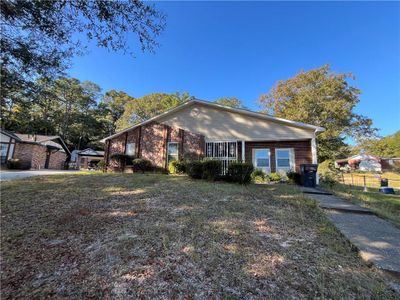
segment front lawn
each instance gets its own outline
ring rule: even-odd
[[[191,180],[184,176],[125,174],[105,174],[93,173],[30,178],[1,184],[2,225],[1,246],[1,299],[18,298],[129,298],[193,298],[197,299],[210,298],[376,298],[389,299],[397,297],[386,283],[386,278],[378,271],[365,265],[351,246],[330,224],[314,202],[304,199],[295,187],[280,185],[252,185],[245,187],[239,185]]]

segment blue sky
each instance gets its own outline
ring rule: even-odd
[[[90,45],[88,55],[74,58],[69,74],[81,80],[90,80],[100,85],[104,91],[111,89],[123,90],[136,98],[152,92],[188,92],[198,98],[211,101],[224,96],[236,96],[248,107],[255,110],[259,109],[256,101],[261,94],[268,92],[276,81],[294,76],[302,69],[307,70],[329,63],[335,72],[353,72],[357,79],[351,83],[363,92],[355,112],[371,117],[382,135],[391,134],[400,129],[400,2],[188,2],[156,2],[156,7],[167,13],[167,28],[158,41],[161,45],[154,54],[137,52],[136,58],[106,51]]]

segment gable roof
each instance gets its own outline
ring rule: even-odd
[[[200,104],[231,112],[237,113],[245,115],[279,123],[291,126],[308,129],[314,130],[316,132],[321,132],[326,130],[322,127],[320,127],[309,124],[298,122],[276,117],[266,114],[245,109],[239,108],[235,108],[203,100],[195,99],[183,103],[177,106],[158,115],[120,131],[101,140],[101,142],[105,142],[107,140],[118,136],[126,132],[151,122],[156,121],[178,111],[195,104]]]
[[[26,143],[30,143],[54,147],[64,151],[69,154],[70,154],[70,152],[68,148],[65,144],[61,137],[56,135],[42,135],[30,134],[14,133],[1,129],[1,132],[6,135],[14,139],[18,142]]]

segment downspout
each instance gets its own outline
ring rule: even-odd
[[[312,164],[318,164],[317,151],[316,135],[317,129],[315,129],[313,139],[312,137],[311,142],[312,160]],[[318,186],[319,182],[319,176],[317,171],[316,178],[316,183]]]

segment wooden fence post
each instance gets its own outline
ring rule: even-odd
[[[366,177],[364,174],[363,178],[364,182],[364,190],[362,191],[367,192],[368,190],[367,191],[366,181]]]
[[[351,172],[351,178],[352,186],[354,186],[353,174]]]

